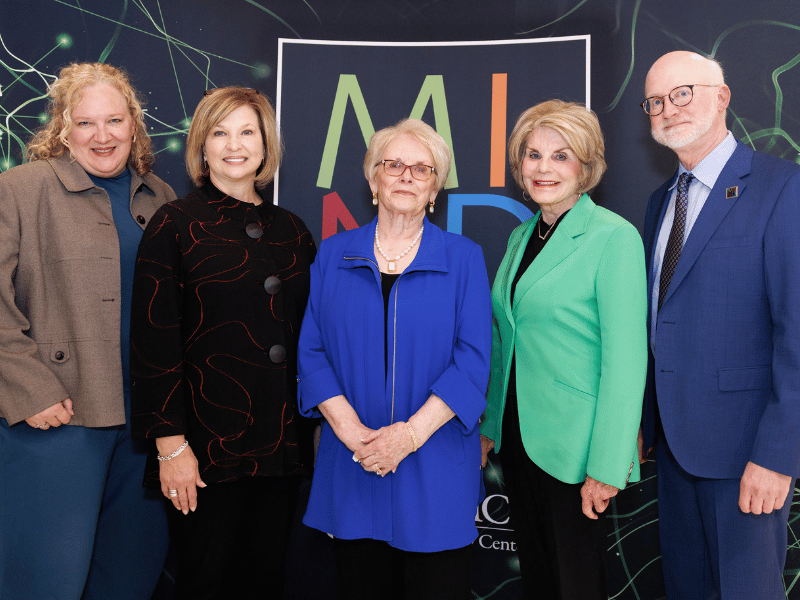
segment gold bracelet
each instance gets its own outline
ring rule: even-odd
[[[417,438],[415,433],[412,427],[409,422],[405,422],[405,426],[408,432],[411,437],[413,445],[413,449],[412,452],[416,452],[419,447]]]

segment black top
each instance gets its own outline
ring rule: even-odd
[[[536,226],[535,226],[527,244],[511,286],[510,296],[512,308],[514,304],[514,298],[516,287],[519,281],[552,236],[560,223],[569,210],[567,210],[549,227],[543,220],[541,214]],[[512,361],[507,390],[507,397],[516,396],[515,356],[512,356]]]
[[[296,395],[296,355],[297,339],[309,292],[309,268],[317,252],[312,237],[303,222],[291,212],[266,202],[258,206],[226,196],[209,183],[183,198],[161,207],[151,219],[140,245],[134,281],[131,330],[132,428],[134,436],[152,438],[185,434],[199,462],[201,478],[208,483],[234,480],[247,475],[283,475],[298,472],[307,456],[301,454]],[[148,462],[146,484],[158,487],[158,467],[153,453]]]
[[[386,334],[388,327],[388,313],[391,290],[395,282],[399,278],[400,274],[394,274],[380,273],[381,279],[382,292],[384,301],[384,334],[385,346],[384,350],[385,360],[385,371],[387,377],[388,375],[388,335]]]

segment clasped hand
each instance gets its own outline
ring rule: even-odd
[[[361,446],[354,451],[354,459],[359,461],[364,471],[373,472],[383,477],[389,472],[395,472],[401,461],[413,451],[413,442],[403,422],[398,422],[376,430],[370,430],[361,440]]]

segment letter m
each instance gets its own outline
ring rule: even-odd
[[[330,189],[332,181],[344,120],[348,97],[352,103],[366,147],[375,131],[362,93],[355,74],[341,74],[335,97],[316,186]],[[413,118],[421,118],[429,101],[432,100],[436,129],[451,149],[453,148],[451,131],[442,75],[427,75],[410,115]],[[457,187],[458,183],[456,172],[455,158],[453,158],[450,174],[445,188]]]

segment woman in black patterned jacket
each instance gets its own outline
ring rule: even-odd
[[[175,598],[216,598],[249,597],[249,590],[261,586],[266,597],[279,597],[283,585],[282,564],[296,496],[297,476],[303,471],[310,449],[300,428],[296,399],[296,340],[309,293],[309,269],[316,251],[312,236],[297,215],[263,200],[257,192],[272,180],[282,156],[273,110],[267,98],[252,88],[229,87],[208,91],[196,109],[187,140],[187,168],[198,187],[187,196],[162,207],[151,220],[140,245],[133,290],[131,354],[134,435],[156,440],[144,484],[158,488],[178,511],[171,511],[171,529],[180,554]]]

